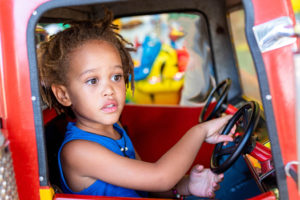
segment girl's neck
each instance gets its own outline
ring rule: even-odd
[[[82,130],[95,134],[104,136],[109,137],[113,139],[118,139],[120,138],[120,134],[114,129],[113,125],[107,125],[99,124],[95,126],[86,125],[86,124],[78,122],[76,122],[76,126]]]

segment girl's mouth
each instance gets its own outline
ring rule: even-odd
[[[114,103],[110,103],[105,105],[104,105],[101,110],[107,113],[111,113],[116,111],[117,109],[117,105]]]

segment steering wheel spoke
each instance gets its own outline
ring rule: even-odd
[[[234,144],[238,145],[242,139],[242,137],[240,133],[239,135],[235,137],[233,143],[236,143]]]
[[[224,148],[223,148],[219,151],[217,152],[215,156],[218,158],[223,156],[226,155],[232,154],[236,149],[236,145],[232,146]]]

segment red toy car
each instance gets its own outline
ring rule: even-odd
[[[126,129],[142,159],[152,162],[156,160],[177,141],[188,128],[198,123],[200,115],[205,111],[212,113],[212,118],[224,112],[233,114],[239,113],[233,124],[248,124],[252,128],[244,142],[236,141],[242,148],[236,147],[231,153],[234,157],[229,167],[219,163],[216,153],[222,151],[221,147],[206,144],[202,147],[194,163],[201,163],[217,172],[225,172],[225,184],[221,186],[219,199],[300,199],[300,185],[298,171],[300,159],[300,131],[298,126],[300,117],[299,96],[300,92],[299,71],[300,63],[299,46],[294,12],[290,0],[187,0],[183,1],[179,0],[57,0],[2,0],[0,4],[0,116],[1,124],[0,199],[28,199],[32,200],[65,199],[112,199],[108,197],[98,197],[61,194],[55,185],[58,177],[53,164],[59,143],[63,136],[66,119],[43,107],[39,92],[39,83],[36,58],[36,28],[47,24],[62,23],[68,20],[85,20],[101,18],[103,12],[102,5],[111,9],[117,18],[141,15],[167,14],[171,17],[183,15],[199,21],[194,24],[193,31],[184,26],[185,37],[195,32],[194,36],[201,36],[202,40],[193,38],[194,52],[209,64],[201,69],[207,78],[201,86],[197,81],[187,82],[189,74],[185,71],[183,88],[175,93],[180,96],[180,101],[186,98],[190,103],[178,103],[178,105],[147,105],[127,104],[120,120]],[[184,97],[184,90],[190,87],[199,88],[199,92],[192,92],[194,96]],[[243,177],[234,166],[235,161],[247,168]],[[216,90],[217,100],[210,99],[209,94]],[[249,114],[248,121],[240,122],[239,117]],[[148,95],[151,100],[159,97],[152,93]],[[200,121],[207,119],[209,114],[204,113]],[[244,139],[247,131],[239,136]],[[203,96],[199,94],[200,89],[205,92]],[[189,54],[188,59],[192,59],[193,55]],[[113,199],[130,199],[115,197]],[[187,65],[184,70],[190,70]],[[140,113],[146,113],[141,118]],[[240,162],[237,156],[242,156]],[[45,32],[41,31],[46,39]],[[191,86],[191,82],[197,85]],[[161,71],[165,70],[162,66]]]

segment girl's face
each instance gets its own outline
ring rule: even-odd
[[[67,83],[66,90],[71,103],[72,108],[77,118],[77,126],[82,128],[87,127],[94,129],[100,129],[107,125],[111,125],[119,120],[119,118],[125,103],[125,98],[126,90],[121,58],[117,49],[111,44],[105,41],[91,40],[81,45],[70,53],[69,61],[69,70],[67,76]]]

